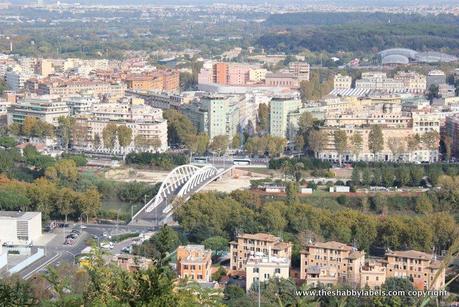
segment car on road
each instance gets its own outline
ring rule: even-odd
[[[88,227],[84,225],[80,225],[80,229],[85,229]]]
[[[108,249],[113,249],[114,247],[114,246],[113,242],[103,242],[100,244],[101,248]]]

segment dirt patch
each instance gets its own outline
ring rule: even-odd
[[[124,169],[111,169],[105,173],[105,178],[108,179],[127,182],[132,181],[138,181],[151,183],[155,183],[163,181],[166,177],[169,172],[168,171],[146,170],[142,170],[131,168],[126,168]]]

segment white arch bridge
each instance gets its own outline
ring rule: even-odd
[[[186,201],[191,197],[191,195],[198,192],[209,183],[221,177],[225,174],[233,169],[232,165],[228,167],[218,169],[214,166],[210,164],[200,167],[191,164],[187,164],[176,167],[169,173],[162,183],[157,194],[141,209],[133,216],[130,224],[135,225],[158,226],[171,220],[173,212],[173,202],[178,197]]]

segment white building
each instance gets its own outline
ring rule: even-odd
[[[91,112],[93,105],[95,105],[100,102],[100,99],[95,97],[91,95],[74,95],[76,96],[71,96],[64,99],[69,109],[70,115],[88,114]]]
[[[162,110],[144,104],[142,99],[136,98],[131,99],[115,103],[98,104],[93,107],[90,114],[82,115],[76,118],[75,139],[75,147],[82,150],[88,150],[107,153],[113,152],[118,153],[128,153],[137,150],[144,150],[165,151],[167,148],[167,120],[163,119]],[[114,149],[105,148],[103,141],[103,130],[110,122],[118,126],[123,125],[131,129],[132,133],[131,143],[123,149],[117,143]],[[143,139],[143,143],[156,139],[160,142],[159,148],[148,144],[139,145],[137,140],[140,135]],[[98,138],[100,141],[99,145],[94,141]]]
[[[265,282],[273,278],[277,278],[288,279],[289,277],[290,259],[286,258],[272,256],[270,249],[267,256],[266,254],[259,252],[257,252],[249,256],[246,265],[246,291],[248,292],[254,284],[256,288],[259,283]]]
[[[32,243],[42,236],[42,217],[41,212],[27,212],[5,211],[0,211],[0,241],[15,244],[21,244]]]
[[[352,77],[350,76],[344,76],[340,74],[338,74],[334,76],[334,89],[350,89],[352,85]]]
[[[13,123],[22,123],[26,117],[34,117],[40,120],[56,126],[58,125],[58,118],[62,116],[69,116],[69,110],[66,103],[62,101],[58,100],[54,97],[48,96],[42,96],[38,98],[27,98],[24,100],[12,105],[8,110],[8,125],[11,125]]]

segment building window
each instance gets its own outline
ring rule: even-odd
[[[259,273],[259,268],[253,268],[253,273]]]
[[[275,268],[275,273],[280,274],[281,271],[280,268]]]

